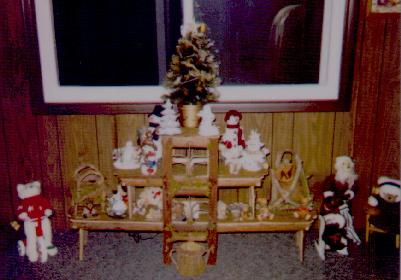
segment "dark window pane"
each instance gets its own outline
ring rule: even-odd
[[[229,1],[204,0],[196,2],[195,11],[197,20],[206,22],[211,30],[211,36],[215,41],[221,63],[220,71],[224,84],[275,84],[298,83],[318,83],[323,10],[324,1],[304,0],[247,0]]]
[[[155,2],[148,0],[79,0],[75,1],[69,0],[53,0],[56,40],[59,72],[60,84],[65,85],[86,85],[90,86],[101,85],[155,85],[159,83]]]

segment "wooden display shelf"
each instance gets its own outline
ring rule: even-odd
[[[217,222],[217,232],[222,233],[251,232],[280,232],[284,231],[289,232],[295,232],[301,230],[308,230],[314,221],[314,219],[308,220],[299,219],[288,216],[271,220],[253,221],[242,221],[235,222],[230,220]],[[114,218],[105,215],[97,219],[91,218],[87,219],[83,218],[71,218],[70,220],[71,228],[76,229],[81,228],[89,230],[111,230],[134,231],[153,231],[158,232],[163,230],[163,225],[162,221],[146,221],[142,219]],[[188,228],[199,230],[202,230],[207,227],[207,221],[197,221],[192,224],[187,222],[173,221],[173,227],[181,231],[184,231]]]
[[[163,159],[156,174],[152,176],[142,175],[139,169],[133,170],[114,170],[114,174],[121,185],[128,187],[128,216],[120,219],[111,217],[104,214],[97,217],[88,219],[75,217],[70,219],[71,227],[79,230],[80,238],[80,250],[79,259],[83,259],[83,248],[86,243],[88,230],[115,230],[147,232],[145,231],[163,232],[163,252],[169,252],[172,248],[172,242],[174,238],[180,238],[191,232],[203,232],[202,240],[207,239],[209,245],[216,249],[209,257],[208,264],[216,263],[217,245],[217,233],[256,232],[294,232],[296,244],[299,251],[299,259],[303,262],[304,244],[304,234],[310,227],[315,219],[307,220],[295,218],[292,213],[280,213],[271,220],[257,220],[237,221],[227,220],[217,221],[216,215],[219,188],[248,188],[248,201],[251,217],[256,218],[255,201],[256,197],[255,188],[261,186],[264,178],[270,173],[268,169],[255,172],[242,171],[237,175],[230,174],[224,163],[218,160],[218,137],[207,137],[196,135],[196,130],[183,130],[182,135],[162,137],[163,149]],[[144,218],[133,215],[132,206],[136,198],[136,189],[144,187],[161,187],[165,192],[163,196],[163,220],[157,221],[145,221]],[[209,201],[209,208],[208,217],[191,223],[171,220],[171,213],[172,199],[181,195],[186,196],[206,196]],[[189,167],[190,158],[179,163],[174,160],[173,149],[178,148],[206,148],[207,162],[206,166],[203,158],[200,163]],[[164,253],[164,262],[169,263],[169,254]],[[313,218],[316,213],[311,213]]]
[[[295,244],[298,250],[298,258],[302,263],[304,258],[304,235],[306,230],[307,232],[315,220],[307,220],[297,219],[290,216],[276,218],[272,220],[235,222],[231,221],[221,221],[217,222],[217,233],[236,233],[259,232],[295,232]],[[129,219],[128,218],[120,219],[110,217],[106,215],[102,216],[97,219],[74,218],[70,219],[72,229],[79,229],[80,240],[79,245],[79,259],[83,261],[83,252],[87,237],[87,231],[98,231],[102,230],[115,231],[159,232],[163,232],[163,221],[149,221]],[[190,231],[203,231],[207,229],[208,225],[208,221],[201,221],[190,224],[186,222],[175,222],[172,223],[173,229],[181,232]]]
[[[267,170],[263,170],[256,172],[241,171],[240,173],[234,175],[229,173],[223,162],[220,161],[217,182],[218,188],[242,187],[257,186],[261,186],[264,178],[268,175],[269,171]],[[113,173],[119,180],[122,185],[129,186],[156,186],[163,187],[163,182],[162,173],[160,169],[157,171],[155,175],[150,176],[142,175],[139,169],[131,170],[123,170],[115,169]],[[174,166],[173,170],[173,176],[175,181],[200,180],[205,180],[208,175],[198,175],[207,173],[201,171],[206,168],[203,166],[197,166],[192,176],[186,176],[182,175],[185,169],[184,167],[177,164],[179,166]]]

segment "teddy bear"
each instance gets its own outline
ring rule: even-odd
[[[137,214],[145,217],[145,219],[153,220],[157,216],[161,216],[156,212],[161,212],[162,208],[163,210],[162,189],[159,187],[145,187],[143,191],[140,194],[134,206],[133,214]]]
[[[34,181],[26,184],[18,184],[17,187],[18,197],[20,198],[20,202],[17,208],[17,218],[23,222],[25,237],[27,238],[22,242],[18,242],[20,255],[26,255],[31,262],[35,262],[40,258],[40,262],[46,262],[48,259],[48,255],[55,256],[58,250],[52,243],[52,234],[51,223],[49,218],[53,213],[50,201],[41,195],[41,183],[38,181]]]
[[[401,191],[400,187],[401,183],[401,180],[397,180],[386,176],[380,176],[377,181],[378,187],[373,190],[371,195],[368,199],[368,213],[371,214],[370,221],[374,226],[383,230],[390,233],[399,234],[400,230],[400,211]]]
[[[260,221],[267,219],[272,220],[274,219],[274,214],[270,211],[268,207],[268,203],[267,198],[263,197],[259,197],[261,198],[257,198],[256,203],[256,209],[258,210],[258,214],[256,216],[257,220]]]

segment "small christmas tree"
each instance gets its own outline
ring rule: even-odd
[[[218,95],[212,90],[220,84],[220,80],[218,77],[219,64],[214,53],[214,42],[207,36],[206,32],[207,26],[203,23],[195,25],[194,29],[181,38],[180,38],[176,47],[176,54],[173,55],[169,70],[166,75],[165,82],[165,87],[175,90],[164,97],[170,99],[173,103],[181,105],[194,104],[205,104],[208,102],[217,100]]]
[[[160,120],[160,124],[159,133],[162,135],[173,135],[180,134],[181,132],[180,124],[178,120],[178,116],[176,111],[175,111],[171,102],[168,98],[163,106],[164,110],[161,112],[162,116]]]

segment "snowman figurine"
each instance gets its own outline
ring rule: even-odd
[[[224,119],[226,123],[226,127],[225,131],[220,140],[219,146],[219,150],[223,159],[228,167],[231,174],[238,174],[240,170],[242,165],[241,161],[243,150],[246,146],[245,140],[243,135],[243,131],[240,125],[240,121],[242,118],[242,114],[235,110],[229,110],[226,114]]]
[[[165,108],[161,105],[157,104],[154,108],[152,112],[148,115],[148,121],[149,125],[147,129],[146,128],[146,133],[150,133],[152,137],[151,138],[152,141],[155,147],[156,153],[156,161],[158,161],[162,156],[162,147],[160,135],[160,128],[161,120],[163,115],[162,114]]]

